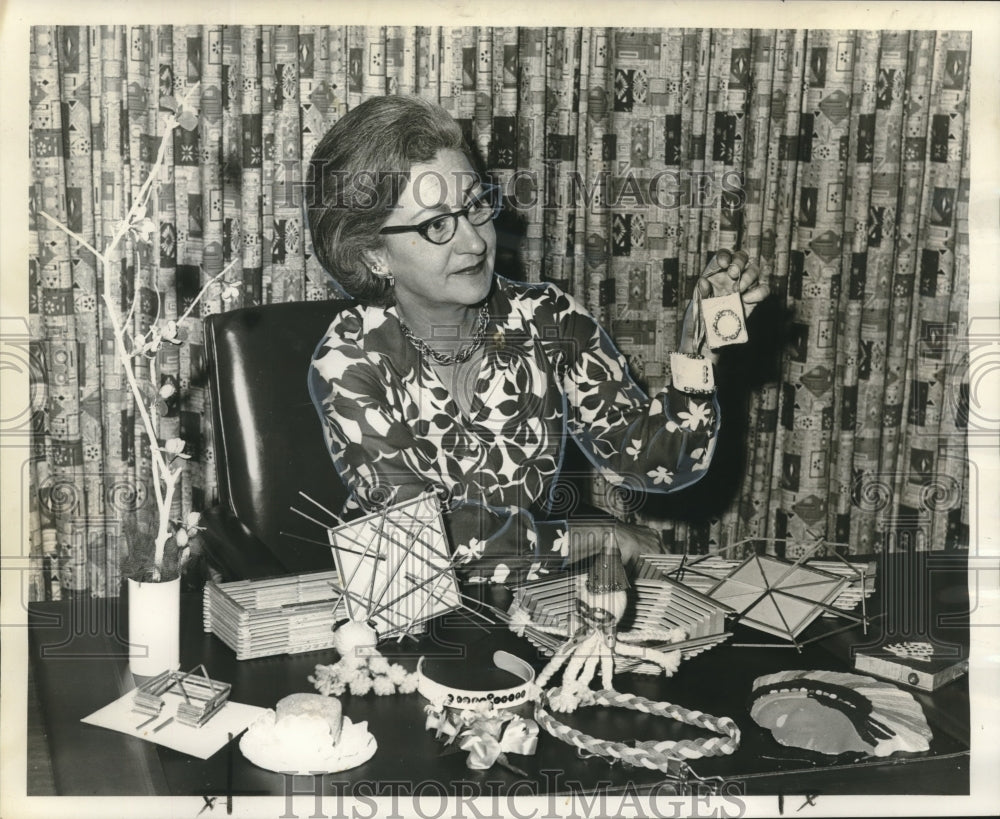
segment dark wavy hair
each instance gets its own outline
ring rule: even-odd
[[[392,209],[398,204],[413,165],[432,161],[441,150],[461,150],[475,169],[479,163],[466,142],[458,123],[442,107],[419,98],[392,95],[370,98],[340,118],[325,135],[311,156],[309,174],[312,192],[307,203],[307,216],[315,252],[326,271],[353,297],[365,304],[390,305],[394,302],[391,284],[369,272],[364,254],[381,246],[382,238],[379,233]]]

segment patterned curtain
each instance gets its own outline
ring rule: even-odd
[[[301,209],[303,164],[326,129],[344,112],[372,95],[407,92],[439,101],[457,118],[509,198],[499,257],[502,272],[531,281],[551,280],[580,297],[608,328],[649,390],[658,389],[694,280],[716,248],[742,247],[759,260],[778,297],[760,310],[760,343],[736,354],[737,366],[724,371],[747,388],[727,395],[725,458],[691,497],[641,503],[593,481],[594,498],[625,515],[661,528],[675,549],[708,552],[749,537],[787,538],[800,546],[821,538],[859,554],[896,546],[893,534],[904,520],[922,549],[965,548],[968,538],[965,337],[968,290],[968,83],[971,36],[968,32],[679,30],[347,27],[35,27],[31,51],[30,309],[35,437],[31,529],[34,598],[57,597],[65,590],[118,594],[121,514],[152,504],[148,452],[111,348],[100,301],[105,284],[93,257],[39,216],[43,210],[103,249],[147,175],[176,102],[194,87],[197,112],[174,130],[151,216],[159,227],[153,242],[123,252],[110,289],[125,305],[139,292],[136,326],[182,314],[208,279],[239,258],[224,294],[200,303],[195,316],[252,304],[332,297],[334,290],[313,256]],[[162,367],[161,379],[180,387],[181,405],[161,420],[161,438],[184,437],[191,452],[177,514],[212,503],[215,492],[202,334],[197,319]]]

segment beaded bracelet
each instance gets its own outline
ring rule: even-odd
[[[652,701],[636,695],[608,690],[592,691],[580,704],[624,708],[676,720],[691,725],[706,728],[723,736],[702,739],[674,741],[670,740],[627,743],[602,740],[591,736],[556,720],[544,707],[547,700],[560,694],[561,689],[557,687],[546,691],[536,704],[535,721],[554,737],[592,755],[621,761],[626,764],[670,773],[676,767],[678,759],[691,759],[709,756],[731,755],[739,746],[741,732],[735,722],[727,717],[717,718],[698,711],[692,711],[670,703]]]

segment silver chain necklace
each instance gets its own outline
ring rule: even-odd
[[[457,353],[453,355],[442,353],[433,349],[422,339],[416,336],[403,320],[399,319],[400,326],[404,335],[417,350],[422,355],[429,358],[439,365],[444,366],[449,366],[466,362],[484,343],[489,316],[488,307],[484,304],[479,311],[478,322],[475,334],[470,342],[459,349]]]

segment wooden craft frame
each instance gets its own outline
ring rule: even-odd
[[[753,538],[740,541],[715,553],[702,555],[678,554],[648,554],[640,557],[638,576],[650,578],[665,576],[705,594],[741,564],[751,544],[761,544],[766,548],[788,543],[787,539]],[[821,540],[807,547],[808,552],[802,557],[811,568],[845,577],[849,582],[831,603],[831,610],[823,610],[822,617],[834,618],[860,607],[865,613],[865,601],[874,591],[878,563],[872,560],[860,561],[844,558],[835,547],[847,548],[846,544]],[[816,558],[812,555],[821,548],[828,550],[833,549],[833,559]],[[742,555],[736,558],[727,555]]]
[[[337,604],[333,588],[340,580],[336,571],[329,570],[305,574],[221,583],[207,582],[203,591],[203,631],[213,633],[234,651],[239,660],[333,648],[333,630],[337,622],[347,616],[344,603]]]
[[[341,583],[337,591],[350,619],[358,619],[372,624],[381,638],[409,634],[433,617],[464,607],[454,570],[454,563],[443,524],[440,505],[435,494],[425,493],[413,499],[328,530],[328,535]]]
[[[788,646],[800,651],[805,645],[860,625],[866,635],[871,619],[867,613],[866,594],[861,593],[861,615],[856,615],[834,604],[850,579],[846,576],[804,565],[819,548],[834,545],[820,540],[806,547],[795,561],[784,560],[766,552],[766,545],[788,542],[781,539],[754,538],[738,542],[724,551],[742,550],[748,556],[727,577],[715,584],[708,592],[713,597],[754,561],[764,560],[782,566],[784,570],[773,583],[762,570],[766,581],[764,587],[760,587],[758,596],[736,614],[736,621],[789,641],[784,643],[732,643],[737,647],[765,647]],[[808,572],[820,582],[827,582],[833,591],[817,599],[798,594],[780,584],[794,573]],[[846,625],[804,640],[797,636],[823,612],[847,621]],[[816,614],[805,622],[790,626],[782,612],[782,601],[797,605],[807,604],[815,608]],[[783,632],[771,622],[762,622],[759,611],[757,617],[746,615],[758,609],[763,601],[772,602],[787,629]],[[839,553],[835,553],[836,558],[857,573],[853,579],[865,588],[865,570],[852,567]],[[764,553],[759,549],[749,544],[756,544],[765,547]],[[807,584],[798,584],[800,589]]]
[[[200,727],[210,720],[227,702],[232,684],[211,680],[203,664],[187,672],[173,670],[165,671],[136,688],[133,700],[133,711],[156,718],[162,712],[167,694],[173,694],[182,697],[184,701],[178,704],[175,717],[177,722],[195,728]]]
[[[713,598],[729,605],[736,610],[739,622],[780,637],[795,640],[821,613],[824,606],[834,599],[846,582],[843,578],[797,564],[790,564],[777,558],[766,555],[752,555],[708,592]]]

